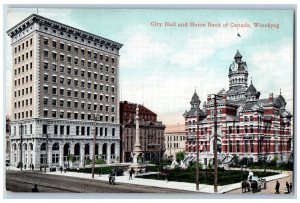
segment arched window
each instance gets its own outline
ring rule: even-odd
[[[41,146],[40,150],[42,150],[40,151],[46,150],[46,143],[43,143]]]
[[[58,143],[54,143],[52,147],[52,150],[59,150],[59,144]]]

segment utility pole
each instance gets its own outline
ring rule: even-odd
[[[20,127],[20,144],[21,142],[20,149],[20,168],[22,172],[23,164],[23,158],[22,157],[23,149],[22,144],[23,146],[23,135],[22,137],[23,129],[23,125],[21,122]]]
[[[95,150],[96,146],[96,122],[98,119],[97,114],[97,110],[95,114],[94,114],[92,119],[94,120],[94,130],[93,145],[93,158],[92,163],[93,161],[92,166],[92,178],[94,178],[95,161],[95,157],[96,149]]]
[[[218,166],[217,149],[217,98],[218,98],[222,97],[214,93],[214,192],[217,193],[218,191],[217,187],[218,177]]]
[[[197,118],[196,120],[197,128],[196,145],[196,190],[199,191],[199,104],[200,106],[199,98],[196,105],[196,114]]]

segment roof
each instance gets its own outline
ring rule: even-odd
[[[239,51],[238,49],[234,57],[235,58],[242,58],[242,56]]]
[[[191,103],[195,103],[200,101],[199,97],[196,92],[197,91],[195,91],[191,99]]]
[[[197,115],[197,112],[195,108],[191,108],[190,110],[185,112],[183,116],[186,117],[193,117]],[[206,115],[200,108],[199,111],[199,116],[201,119],[205,117],[206,117]]]
[[[246,103],[243,108],[242,111],[261,111],[263,112],[264,110],[262,106],[256,101],[252,101],[250,102],[246,102]]]
[[[123,45],[123,44],[110,40],[94,34],[73,27],[44,17],[36,14],[32,14],[26,18],[8,30],[7,33],[10,37],[12,37],[23,31],[25,29],[35,23],[44,24],[50,27],[53,26],[58,27],[58,29],[64,30],[68,32],[76,33],[82,37],[88,38],[92,40],[94,40],[101,43],[102,42],[106,44],[114,47],[119,50]]]
[[[251,83],[250,86],[247,88],[246,93],[255,94],[256,94],[257,90],[256,89],[253,85],[251,81]]]

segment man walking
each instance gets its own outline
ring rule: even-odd
[[[275,194],[280,194],[279,191],[280,187],[280,183],[277,181],[279,180],[277,180],[275,188]]]
[[[130,180],[132,180],[133,169],[131,168],[129,172],[129,176],[130,174],[129,179]]]

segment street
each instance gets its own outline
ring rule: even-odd
[[[288,195],[289,194],[284,194],[284,190],[286,182],[291,183],[291,182],[294,183],[293,180],[293,172],[291,171],[285,171],[282,173],[286,173],[290,176],[284,178],[278,179],[279,183],[280,183],[280,194]],[[268,182],[267,183],[267,189],[264,189],[257,193],[254,193],[258,195],[261,194],[273,194],[275,193],[275,189],[276,181],[278,180],[273,180]],[[228,192],[225,194],[242,194],[242,190],[241,189],[237,189]],[[246,193],[248,194],[252,194],[251,191],[250,193]],[[246,194],[245,192],[244,194]]]
[[[89,180],[81,178],[70,177],[64,176],[60,176],[42,173],[37,171],[12,171],[8,170],[6,173],[6,190],[13,192],[31,192],[31,191],[35,184],[37,184],[39,192],[49,192],[60,193],[64,192],[81,193],[189,193],[191,192],[172,189],[152,187],[146,186],[127,184],[121,183],[116,182],[116,185],[109,185],[108,182],[97,180]]]

